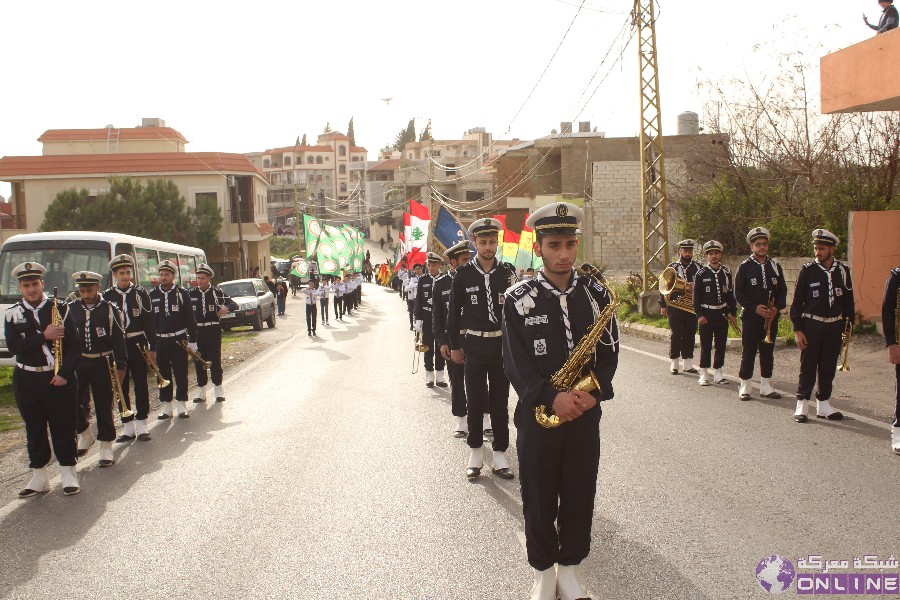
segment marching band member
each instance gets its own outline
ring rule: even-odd
[[[433,328],[435,343],[446,363],[451,387],[451,411],[456,421],[452,437],[460,438],[467,437],[468,431],[466,401],[464,382],[464,367],[451,359],[447,329],[452,282],[459,267],[468,263],[470,258],[470,253],[468,241],[464,240],[446,250],[445,255],[450,263],[450,271],[436,280],[433,290],[434,303],[433,318]],[[443,387],[439,381],[437,385]]]
[[[306,322],[309,337],[316,337],[317,313],[317,304],[319,296],[319,292],[316,288],[316,281],[310,278],[307,288],[303,290],[305,298],[306,312]]]
[[[480,477],[483,464],[483,414],[488,408],[493,429],[493,473],[503,479],[512,479],[514,475],[508,466],[505,455],[509,442],[508,410],[509,382],[503,368],[501,319],[505,292],[509,286],[508,270],[496,258],[499,231],[502,225],[496,218],[477,219],[467,230],[475,243],[476,259],[458,268],[451,289],[447,328],[451,357],[457,364],[463,365],[467,400],[469,453],[466,475],[470,482]]]
[[[224,290],[210,283],[215,273],[208,264],[202,263],[196,269],[198,286],[188,291],[192,301],[194,316],[197,326],[197,341],[198,351],[203,358],[211,363],[209,377],[204,366],[194,360],[199,388],[197,397],[192,402],[197,403],[206,402],[208,378],[212,380],[216,402],[223,402],[225,399],[222,385],[223,375],[221,353],[222,332],[220,318],[229,312],[238,310],[239,306]]]
[[[126,353],[129,358],[122,385],[124,407],[129,410],[136,410],[135,415],[121,418],[124,428],[123,433],[116,441],[121,443],[136,439],[140,441],[149,441],[151,437],[147,425],[149,411],[148,366],[140,350],[139,345],[149,349],[151,343],[155,344],[155,327],[149,294],[146,289],[134,283],[134,259],[126,253],[115,257],[110,261],[108,266],[113,275],[113,285],[101,294],[103,299],[115,305],[122,313],[125,326]],[[130,396],[130,388],[133,383],[135,401],[133,405]],[[150,352],[151,357],[155,358],[155,352]]]
[[[722,372],[724,364],[729,325],[727,317],[736,315],[736,302],[734,296],[734,280],[731,271],[721,263],[723,246],[719,241],[709,240],[703,247],[703,253],[708,263],[697,272],[694,280],[692,302],[699,318],[700,346],[700,376],[698,382],[701,386],[708,386],[710,382],[709,370],[711,366],[714,370],[713,381],[718,384],[728,384]],[[713,341],[715,342],[715,358],[711,361]]]
[[[434,284],[436,279],[439,275],[443,260],[438,254],[428,251],[427,256],[428,273],[419,278],[416,291],[414,312],[415,316],[415,330],[421,334],[422,342],[430,348],[424,355],[426,387],[431,388],[438,382],[446,386],[444,379],[444,370],[445,360],[439,351],[436,352],[433,328]]]
[[[339,321],[343,320],[344,309],[343,300],[343,296],[346,291],[346,289],[340,277],[336,277],[333,282],[332,287],[334,294],[334,309],[335,319]]]
[[[345,273],[343,277],[345,290],[343,298],[344,302],[344,311],[348,316],[352,316],[352,311],[354,307],[353,302],[353,293],[354,287],[350,275]]]
[[[61,468],[61,477],[64,495],[73,495],[81,492],[76,467],[76,421],[74,417],[78,406],[75,367],[81,354],[75,329],[67,316],[67,303],[55,298],[49,299],[44,292],[44,275],[47,269],[35,262],[26,262],[15,267],[10,274],[17,282],[22,298],[7,309],[5,317],[5,336],[7,347],[15,357],[16,365],[13,372],[12,387],[17,407],[24,422],[31,480],[18,494],[21,499],[50,491],[50,479],[47,466],[51,458],[51,439],[54,454]],[[62,357],[61,365],[57,365],[53,352],[53,342],[61,339]],[[57,326],[51,324],[54,303],[63,322]]]
[[[170,385],[160,389],[159,394],[163,412],[158,416],[159,420],[171,419],[173,415],[172,405],[173,389],[179,418],[189,418],[186,405],[188,392],[188,354],[178,342],[185,340],[193,351],[197,351],[197,328],[191,298],[187,290],[174,282],[178,267],[170,260],[162,260],[158,266],[158,276],[159,284],[151,290],[150,295],[155,317],[157,364],[163,378],[173,381]]]
[[[418,281],[423,273],[423,266],[418,263],[414,265],[413,270],[403,288],[407,303],[410,320],[410,330],[414,330],[415,299],[417,291]]]
[[[323,281],[319,288],[320,293],[321,317],[321,321],[323,325],[328,325],[329,319],[329,302],[333,287],[330,279]]]
[[[900,331],[897,330],[900,323],[900,296],[900,266],[893,269],[886,280],[882,308],[882,318],[884,338],[888,351],[889,362],[894,365],[896,378],[895,387],[896,405],[893,423],[891,443],[894,453],[900,455]]]
[[[797,423],[806,422],[813,388],[817,384],[817,417],[832,420],[842,420],[844,415],[831,407],[829,400],[832,394],[833,382],[842,345],[842,336],[846,324],[852,325],[855,319],[855,307],[850,273],[846,266],[834,258],[835,248],[839,241],[836,235],[824,229],[816,229],[812,233],[815,261],[805,264],[799,272],[790,313],[797,344],[801,351],[801,367],[796,395],[797,403],[794,418]]]
[[[110,372],[111,365],[115,364],[119,385],[123,380],[128,363],[123,316],[115,305],[103,299],[98,292],[102,278],[100,274],[88,271],[74,273],[74,279],[81,299],[70,304],[68,318],[73,323],[81,348],[81,356],[76,367],[80,410],[78,414],[78,428],[82,434],[89,430],[90,401],[93,397],[97,428],[97,438],[101,443],[99,467],[111,466],[116,462],[111,443],[116,439],[113,414],[114,386]],[[79,446],[79,456],[85,454],[88,450]]]
[[[736,301],[741,305],[742,355],[739,375],[740,379],[739,396],[740,400],[750,400],[751,384],[757,352],[759,353],[761,377],[759,388],[761,397],[778,399],[782,396],[772,388],[770,380],[774,365],[774,342],[777,334],[780,311],[786,307],[787,288],[781,266],[768,255],[769,231],[761,226],[750,230],[746,237],[752,253],[739,267],[735,275],[734,289]],[[766,319],[770,319],[769,332],[765,330]],[[768,332],[771,336],[771,343],[764,342]],[[767,308],[771,301],[772,309]]]
[[[678,308],[670,308],[664,295],[659,295],[662,316],[668,317],[669,325],[671,331],[670,344],[670,373],[677,375],[681,366],[681,359],[684,358],[684,373],[698,373],[692,364],[698,320],[697,315]],[[701,266],[693,260],[693,252],[694,244],[693,240],[686,239],[678,242],[679,260],[668,265],[676,271],[678,277],[691,285]],[[676,300],[682,292],[673,292],[668,300]]]
[[[574,205],[560,201],[533,212],[526,224],[536,232],[535,253],[543,258],[543,267],[535,279],[520,282],[507,291],[503,319],[503,352],[505,368],[519,397],[515,417],[527,556],[536,576],[531,600],[572,600],[588,596],[579,580],[578,566],[588,557],[600,455],[600,402],[614,398],[612,381],[618,365],[618,335],[614,315],[604,327],[588,362],[600,385],[596,392],[557,390],[550,377],[564,366],[579,343],[612,300],[608,290],[591,276],[578,276],[573,267],[579,245],[578,232],[584,212]],[[551,407],[562,424],[554,429],[541,426],[536,420],[535,408]]]

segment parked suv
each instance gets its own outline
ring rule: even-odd
[[[218,285],[224,291],[239,305],[239,309],[222,316],[221,321],[223,329],[228,330],[233,327],[251,324],[256,331],[262,330],[264,320],[270,329],[276,327],[276,302],[275,297],[263,281],[263,280],[256,278],[228,281]]]

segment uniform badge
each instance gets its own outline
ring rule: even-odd
[[[751,278],[750,281],[751,285],[757,285],[757,279],[755,278]]]
[[[835,288],[834,292],[836,296],[842,296],[843,290],[839,288]]]
[[[173,304],[170,308],[171,311],[174,312],[178,312],[178,310],[179,308],[177,304]]]
[[[565,217],[568,215],[568,211],[566,205],[564,204],[559,204],[556,209],[556,215],[559,217]]]
[[[814,298],[818,298],[819,296],[819,291],[817,290],[813,290],[812,293],[812,297]]]
[[[547,353],[547,348],[545,339],[534,340],[534,350],[535,356],[546,355]]]
[[[96,327],[95,330],[96,328],[97,337],[104,337],[106,334],[105,328],[101,327]]]
[[[711,291],[711,286],[705,286],[705,292],[710,293]]]
[[[499,294],[498,301],[499,305],[503,305],[505,300],[505,296],[501,294],[500,296]]]
[[[140,312],[140,309],[138,308],[133,308],[132,311],[133,316],[139,316]]]
[[[159,309],[160,310],[158,306],[155,306],[154,309],[154,313],[159,313]]]
[[[213,305],[209,305],[208,308],[209,311],[213,311],[215,310],[215,306]]]
[[[470,300],[472,305],[477,305],[478,303],[478,299],[476,294],[471,294],[470,296]]]

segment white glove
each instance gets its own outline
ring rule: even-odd
[[[188,342],[188,347],[195,352],[198,351],[198,346],[196,342],[190,342],[189,344]]]
[[[415,323],[415,331],[420,332],[422,331],[423,321],[421,320],[416,320]]]

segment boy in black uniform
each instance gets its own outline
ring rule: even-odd
[[[484,438],[482,414],[489,409],[493,431],[493,473],[504,480],[514,478],[504,454],[509,444],[508,410],[509,382],[503,367],[501,328],[504,294],[510,284],[510,275],[507,268],[495,258],[501,224],[498,219],[488,218],[475,221],[468,229],[470,238],[474,240],[477,254],[476,259],[459,268],[452,284],[448,314],[447,330],[452,361],[463,365],[467,400],[469,457],[466,475],[470,481],[477,479],[483,466],[483,448]]]
[[[217,286],[210,285],[215,274],[209,264],[201,263],[196,269],[198,286],[189,291],[193,307],[194,315],[197,325],[197,344],[200,355],[211,363],[209,377],[204,366],[195,361],[198,386],[198,395],[192,402],[197,403],[206,402],[208,378],[212,379],[216,401],[222,403],[225,399],[222,385],[223,377],[221,354],[221,331],[220,318],[231,311],[236,311],[239,307],[227,294]]]
[[[26,441],[32,477],[28,484],[17,494],[21,499],[50,491],[50,479],[47,467],[51,457],[51,447],[47,432],[49,428],[54,454],[61,468],[61,477],[64,495],[79,494],[80,489],[76,467],[76,433],[77,389],[74,370],[80,356],[80,350],[75,329],[67,318],[67,304],[54,298],[50,299],[44,293],[44,267],[36,262],[26,262],[15,267],[11,274],[17,281],[22,298],[7,309],[5,317],[5,336],[7,347],[15,357],[16,365],[13,373],[12,386],[18,409],[25,425]],[[54,340],[61,340],[62,364],[57,366],[53,353]],[[58,327],[51,324],[52,307],[55,302],[63,323]]]
[[[113,413],[114,389],[109,367],[114,366],[119,385],[123,379],[128,362],[122,314],[115,305],[103,299],[98,292],[102,278],[100,274],[82,270],[73,275],[81,299],[70,303],[67,319],[73,323],[81,349],[81,357],[77,365],[79,404],[81,409],[78,413],[78,430],[83,433],[89,430],[90,401],[93,397],[94,410],[97,422],[97,438],[101,443],[99,467],[107,467],[113,465],[115,461],[112,444],[115,439],[115,427]],[[79,456],[85,454],[88,449],[79,447]]]
[[[786,306],[787,287],[781,266],[768,255],[769,231],[761,226],[749,230],[746,238],[752,252],[751,256],[744,260],[735,274],[735,296],[737,303],[741,305],[742,355],[739,375],[740,379],[739,396],[740,400],[749,400],[751,392],[751,379],[753,375],[757,351],[759,352],[761,376],[759,390],[762,397],[777,399],[781,397],[772,387],[770,382],[774,365],[774,342],[777,336],[779,315]],[[767,335],[765,324],[766,318],[771,318],[769,327],[772,343],[764,342]],[[773,300],[773,307],[769,310],[768,303]]]
[[[414,330],[415,312],[415,301],[417,290],[418,280],[422,277],[423,271],[423,265],[417,263],[413,267],[413,269],[404,285],[403,292],[406,298],[410,321],[410,330]],[[349,284],[347,287],[349,294]]]
[[[155,341],[155,328],[149,293],[146,289],[134,283],[134,259],[125,253],[112,259],[108,266],[113,275],[113,285],[101,294],[103,299],[115,305],[122,313],[125,329],[126,352],[129,359],[122,384],[124,405],[127,410],[137,410],[135,415],[121,418],[124,427],[122,435],[115,441],[126,442],[136,439],[148,442],[151,438],[147,425],[149,412],[148,366],[139,347],[147,348],[151,340]],[[134,388],[135,404],[131,403],[130,388],[133,383]],[[151,357],[155,357],[155,352],[151,352]]]
[[[889,362],[895,366],[895,373],[896,377],[895,388],[896,403],[891,442],[893,452],[900,455],[900,329],[897,324],[900,320],[900,295],[900,266],[892,270],[886,281],[882,306],[882,319],[885,342],[888,350]]]
[[[161,389],[159,394],[163,412],[158,416],[159,420],[171,419],[173,415],[172,405],[173,389],[179,418],[189,418],[186,405],[188,390],[188,354],[178,342],[186,340],[191,349],[197,351],[197,328],[191,298],[187,290],[175,283],[177,267],[172,261],[164,260],[158,264],[158,274],[159,284],[151,290],[150,296],[155,318],[157,363],[162,376],[173,383]]]
[[[698,373],[692,364],[698,321],[698,316],[675,306],[670,307],[665,296],[659,295],[662,316],[668,317],[669,325],[671,331],[670,344],[670,373],[677,375],[681,367],[681,358],[684,358],[684,373]],[[692,285],[695,277],[700,268],[699,264],[692,260],[694,244],[693,240],[687,239],[678,242],[679,256],[679,261],[670,263],[669,267],[673,268],[679,278]],[[672,292],[668,301],[674,301],[680,297],[682,292]],[[690,290],[686,294],[690,299]]]
[[[457,438],[467,437],[468,432],[466,402],[464,383],[464,367],[451,360],[447,327],[452,283],[459,267],[468,263],[470,258],[470,253],[468,241],[464,240],[446,250],[445,255],[450,263],[450,271],[436,280],[433,290],[434,303],[433,316],[433,328],[435,343],[438,347],[440,354],[446,362],[451,388],[451,409],[456,421],[453,436]]]
[[[713,381],[718,384],[727,384],[722,371],[724,364],[729,325],[728,318],[736,317],[736,303],[733,292],[734,284],[733,275],[727,267],[721,264],[723,246],[719,241],[709,240],[703,247],[703,253],[708,262],[706,266],[700,269],[694,279],[692,302],[699,319],[700,343],[700,376],[698,382],[702,387],[710,385],[709,368],[714,368]],[[715,341],[715,359],[711,362],[713,341]]]
[[[431,388],[438,382],[441,387],[445,387],[444,374],[445,360],[438,350],[436,353],[435,340],[433,329],[433,317],[434,293],[433,289],[435,280],[440,274],[440,269],[443,264],[443,260],[437,253],[427,252],[427,263],[428,273],[419,278],[416,293],[414,310],[416,331],[421,334],[422,343],[428,346],[429,350],[424,354],[424,359],[426,387]]]
[[[505,369],[519,397],[515,418],[528,561],[535,571],[535,584],[530,597],[535,600],[571,600],[588,596],[578,580],[576,567],[588,557],[600,454],[600,402],[615,397],[612,382],[618,364],[618,332],[614,314],[604,327],[582,376],[593,370],[600,388],[592,392],[557,389],[550,381],[612,300],[605,286],[590,276],[578,276],[573,267],[578,248],[578,229],[584,213],[578,206],[563,202],[548,205],[534,212],[525,224],[536,232],[535,253],[543,258],[543,267],[535,279],[519,283],[507,291],[503,323],[503,350]],[[561,424],[553,429],[536,422],[536,408],[552,409]]]
[[[842,420],[843,414],[831,408],[829,400],[832,394],[833,381],[842,345],[842,336],[846,324],[852,325],[855,319],[855,307],[851,275],[846,266],[834,258],[835,248],[839,241],[836,235],[824,229],[817,229],[812,232],[815,261],[804,265],[799,272],[790,314],[798,346],[801,350],[801,366],[796,396],[797,402],[794,418],[798,423],[806,423],[813,386],[817,383],[817,417],[832,420]]]

